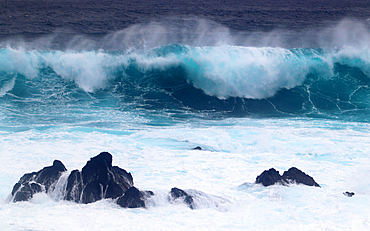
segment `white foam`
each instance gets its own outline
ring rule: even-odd
[[[54,184],[50,186],[48,194],[53,200],[58,201],[63,200],[65,196],[67,184],[68,182],[68,178],[70,174],[69,170],[65,172],[63,172],[58,181]]]
[[[15,78],[12,78],[9,82],[5,83],[2,87],[1,85],[0,92],[0,97],[4,96],[8,91],[12,90],[15,84]]]
[[[139,51],[115,53],[100,51],[28,51],[9,48],[1,50],[0,69],[13,78],[0,88],[0,97],[13,88],[17,72],[29,79],[36,77],[43,68],[49,67],[57,74],[53,78],[61,77],[65,80],[73,82],[86,92],[92,92],[108,88],[112,82],[120,82],[121,77],[127,77],[126,69],[135,68],[141,73],[137,76],[128,76],[138,82],[148,82],[148,86],[156,85],[152,71],[169,71],[174,67],[181,66],[186,74],[183,78],[195,87],[203,90],[206,94],[223,99],[234,97],[261,99],[274,96],[280,89],[290,89],[303,84],[308,74],[313,73],[319,78],[329,79],[334,78],[333,69],[335,62],[359,68],[366,74],[370,75],[370,55],[366,46],[344,46],[334,49],[329,49],[323,52],[313,49],[290,49],[271,47],[253,47],[224,45],[195,47],[178,45],[179,49],[165,55],[158,53],[158,48]],[[165,76],[172,78],[173,73],[169,72]]]
[[[370,228],[370,219],[368,211],[370,200],[370,181],[363,177],[368,173],[370,147],[369,126],[365,123],[343,123],[339,121],[311,120],[270,120],[231,119],[223,121],[208,121],[207,124],[197,123],[164,128],[147,128],[126,133],[110,134],[97,131],[92,131],[60,129],[32,130],[14,133],[3,133],[0,137],[3,155],[0,156],[0,163],[8,163],[0,168],[0,179],[2,183],[0,189],[0,222],[7,230],[22,230],[26,229],[47,230],[53,229],[62,230],[80,229],[99,230],[116,230],[123,227],[134,230],[171,230],[175,228],[179,230],[238,230],[242,229],[255,230],[366,230]],[[106,200],[86,205],[63,201],[58,202],[44,193],[37,194],[30,202],[4,203],[14,185],[24,173],[37,171],[46,166],[50,166],[55,158],[61,160],[69,170],[81,169],[90,158],[102,151],[110,151],[113,155],[113,165],[119,166],[132,173],[135,186],[143,190],[153,190],[156,194],[148,209],[122,209],[111,200]],[[294,165],[311,176],[323,187],[294,186],[289,187],[277,186],[268,187],[252,184],[257,176],[264,170],[273,167],[282,172]],[[195,200],[199,209],[191,210],[185,205],[168,203],[166,197],[173,186],[202,196]],[[352,191],[357,194],[350,198],[343,195],[344,191]],[[206,150],[191,150],[198,145]],[[239,188],[245,182],[251,183]],[[198,190],[206,194],[197,194]]]

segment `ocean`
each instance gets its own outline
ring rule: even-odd
[[[0,0],[0,225],[2,230],[330,230],[370,230],[370,224],[370,64],[370,2],[358,0],[285,0],[219,1],[215,0],[175,1],[53,0]],[[11,203],[11,190],[23,174],[37,171],[52,164],[55,159],[62,161],[68,170],[62,177],[66,178],[72,170],[81,169],[89,159],[105,150],[113,155],[113,164],[131,172],[136,188],[155,192],[145,209],[124,209],[109,198],[87,205],[61,200],[60,192],[38,193],[28,202]],[[254,183],[257,176],[267,169],[274,168],[282,173],[295,166],[314,178],[321,188],[296,184],[264,187]],[[173,186],[201,196],[194,201],[196,209],[192,210],[184,204],[169,203],[167,196]],[[352,198],[342,194],[347,191],[356,193]]]

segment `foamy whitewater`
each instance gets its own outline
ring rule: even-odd
[[[34,38],[6,38],[0,42],[0,230],[306,230],[370,230],[370,225],[370,119],[370,31],[368,23],[350,18],[328,23],[323,27],[297,31],[286,29],[263,31],[236,31],[213,21],[191,17],[184,17],[172,23],[160,21],[134,24],[99,37],[84,35],[66,35],[59,31]],[[113,165],[121,167],[132,174],[135,186],[141,190],[151,190],[156,194],[148,201],[146,209],[124,209],[108,198],[88,205],[62,200],[68,176],[72,170],[81,169],[89,159],[103,151],[113,154]],[[11,203],[11,190],[23,174],[37,171],[52,164],[55,159],[62,161],[68,170],[61,177],[50,194],[38,193],[28,202]],[[257,176],[267,169],[274,168],[282,173],[294,166],[311,175],[322,188],[294,184],[289,186],[275,185],[267,187],[254,183]],[[192,210],[184,204],[168,203],[167,196],[172,187],[178,187],[193,195],[199,195],[195,201],[196,209]],[[355,192],[353,198],[342,195],[345,191]],[[194,150],[199,145],[203,150]]]

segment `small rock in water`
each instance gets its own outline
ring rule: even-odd
[[[320,186],[320,185],[316,183],[312,177],[306,174],[300,170],[295,167],[291,167],[288,171],[285,171],[282,177],[282,181],[283,181],[288,184],[291,183],[303,184],[309,186],[321,187]]]
[[[127,208],[145,208],[145,197],[147,197],[150,193],[150,195],[154,195],[154,193],[150,191],[146,192],[142,192],[140,191],[135,187],[131,187],[126,191],[124,195],[118,198],[117,203],[119,205],[122,207]]]
[[[277,183],[281,183],[281,176],[278,171],[277,172],[274,168],[270,168],[272,169],[266,170],[260,174],[262,175],[257,176],[256,181],[255,183],[259,183],[263,185],[264,186],[268,186],[273,185]]]
[[[347,191],[343,193],[345,196],[350,197],[354,196],[356,194],[353,192],[349,192]]]
[[[195,208],[194,203],[192,196],[189,195],[184,191],[180,189],[176,188],[172,188],[170,193],[169,196],[169,201],[172,202],[179,199],[180,201],[181,199],[183,203],[187,204],[189,208],[193,209]]]

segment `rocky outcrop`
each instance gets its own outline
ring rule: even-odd
[[[298,184],[303,184],[309,186],[321,187],[320,186],[320,185],[316,183],[314,179],[297,168],[296,167],[292,167],[287,171],[284,172],[282,176],[273,168],[266,170],[259,175],[256,179],[256,183],[261,184],[265,186],[271,186],[269,185],[279,184],[286,185],[295,183]]]
[[[273,168],[266,170],[260,174],[262,175],[257,176],[255,184],[256,183],[261,184],[264,186],[268,186],[273,185],[279,182],[281,182],[282,178],[278,171]]]
[[[112,166],[112,155],[107,152],[103,152],[98,155],[90,159],[82,169],[82,171],[77,170],[73,170],[69,175],[66,183],[64,197],[61,199],[82,203],[91,203],[106,198],[110,198],[114,199],[120,197],[125,194],[126,191],[134,185],[132,175],[124,170],[116,166]],[[39,171],[25,174],[14,186],[12,192],[12,202],[22,201],[26,201],[32,198],[35,193],[52,191],[60,178],[62,173],[68,171],[60,160],[55,160],[52,166],[46,167]]]
[[[286,171],[284,172],[282,176],[282,181],[287,184],[294,183],[299,184],[303,184],[309,186],[321,187],[320,186],[320,185],[316,183],[314,179],[310,176],[306,174],[300,170],[294,167],[293,167]]]
[[[144,208],[146,207],[145,200],[155,194],[151,191],[141,191],[139,190],[135,187],[131,187],[126,191],[124,195],[118,198],[117,203],[119,205],[122,207],[127,208]]]
[[[58,180],[63,172],[68,171],[60,160],[55,160],[52,166],[48,166],[37,172],[28,173],[23,175],[18,182],[14,186],[12,192],[13,199],[12,197],[13,202],[22,201],[26,201],[32,198],[34,194],[40,192],[44,191],[47,193]]]
[[[65,200],[67,200],[84,203],[91,203],[106,198],[117,198],[123,195],[128,189],[134,185],[132,175],[124,170],[116,166],[112,166],[112,155],[107,152],[101,152],[98,156],[91,158],[83,168],[81,172],[77,170],[72,171],[68,179],[66,190]]]
[[[48,193],[51,197],[58,196],[57,200],[62,199],[79,203],[90,203],[107,198],[114,199],[119,206],[126,208],[146,208],[147,202],[152,203],[156,200],[147,200],[155,194],[151,191],[141,191],[134,186],[132,174],[116,166],[112,166],[112,155],[107,152],[103,152],[98,155],[91,158],[81,170],[74,170],[68,174],[67,170],[61,161],[55,160],[52,166],[48,166],[37,172],[24,174],[14,186],[11,193],[13,202],[24,201],[30,200],[34,194],[41,192]],[[257,177],[255,182],[264,186],[268,186],[276,184],[286,185],[294,183],[320,187],[311,176],[294,167],[292,167],[281,175],[273,168],[264,171]],[[189,190],[185,191],[178,188],[172,188],[167,196],[169,203],[181,203],[185,204],[191,209],[200,208],[199,206],[207,204],[218,207],[227,202],[227,200],[215,196],[211,196],[199,191],[193,190]],[[344,195],[350,197],[355,194],[351,192],[345,192]],[[199,146],[194,150],[202,150]]]
[[[178,202],[185,203],[190,209],[194,209],[195,208],[194,204],[193,197],[189,195],[184,191],[180,189],[176,188],[172,188],[169,194],[168,199],[169,201],[173,203],[174,202]]]

